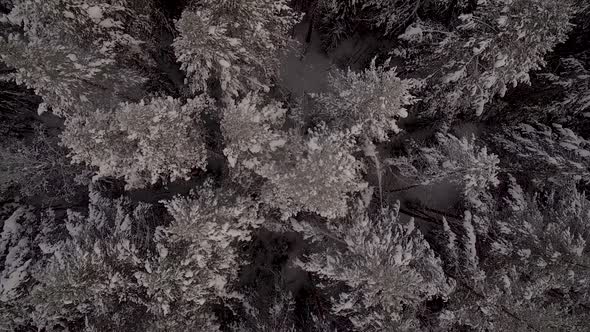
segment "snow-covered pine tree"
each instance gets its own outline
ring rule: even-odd
[[[330,92],[317,94],[318,110],[316,116],[325,121],[333,128],[347,128],[352,129],[358,126],[363,134],[372,139],[383,141],[387,140],[388,133],[396,133],[401,131],[396,122],[402,118],[406,118],[408,114],[406,108],[414,102],[414,97],[407,91],[419,83],[416,81],[398,78],[394,68],[387,68],[389,64],[389,59],[381,66],[376,66],[374,58],[368,68],[358,73],[349,69],[345,71],[336,69],[329,78]]]
[[[590,205],[584,194],[578,191],[572,186],[532,194],[524,192],[513,176],[508,177],[508,194],[500,209],[489,214],[489,232],[479,237],[478,250],[479,265],[486,279],[470,280],[461,278],[456,291],[450,298],[448,308],[440,314],[441,326],[448,328],[460,325],[466,325],[479,330],[501,330],[514,328],[541,331],[565,328],[571,331],[583,331],[588,314],[587,307],[589,302],[587,281],[590,273],[588,267],[590,260],[586,243],[590,237]],[[455,277],[461,276],[451,273]]]
[[[0,17],[0,22],[3,30],[0,39],[0,56],[3,62],[16,70],[9,77],[33,90],[43,98],[44,102],[41,106],[40,111],[46,110],[48,106],[58,115],[68,115],[73,113],[93,111],[98,108],[109,109],[120,102],[138,95],[132,91],[144,80],[137,71],[121,64],[142,56],[140,50],[141,41],[137,37],[130,34],[135,23],[146,18],[124,6],[125,1],[63,0],[40,1],[36,0],[18,0],[13,2],[11,13]]]
[[[503,96],[509,87],[529,82],[529,72],[545,64],[544,57],[558,43],[564,41],[570,28],[569,21],[575,10],[573,3],[569,1],[545,0],[493,0],[478,2],[477,7],[472,13],[459,15],[461,23],[455,30],[448,32],[426,64],[431,66],[439,64],[441,69],[433,75],[434,94],[425,99],[433,112],[463,112],[481,115],[485,106],[496,95]]]
[[[252,90],[268,90],[276,76],[279,66],[280,51],[286,48],[289,40],[288,35],[299,18],[287,4],[287,0],[191,0],[187,9],[183,13],[181,18],[175,23],[180,34],[174,42],[175,53],[188,77],[187,81],[190,85],[193,92],[207,91],[208,81],[211,79],[220,83],[221,89],[226,96],[234,97]]]
[[[585,117],[590,109],[590,71],[586,62],[574,57],[569,57],[560,60],[560,65],[562,66],[564,73],[554,79],[554,84],[562,87],[565,91],[565,98],[557,103],[555,111],[556,113],[570,117],[581,114]]]
[[[358,192],[367,186],[360,178],[361,163],[352,155],[355,143],[350,131],[333,131],[323,126],[311,129],[303,135],[294,130],[284,130],[286,110],[279,103],[273,102],[266,104],[260,95],[250,94],[237,104],[233,103],[223,112],[222,127],[226,145],[224,152],[228,159],[231,167],[237,171],[238,176],[244,176],[243,170],[248,170],[268,181],[262,187],[261,200],[273,207],[279,209],[285,218],[303,211],[314,212],[324,217],[333,218],[346,215],[348,194]]]
[[[318,23],[324,44],[328,49],[337,46],[339,42],[354,33],[354,27],[365,26],[363,27],[374,29],[385,36],[389,36],[405,26],[417,17],[418,12],[425,3],[405,0],[319,0],[317,6],[317,15],[321,16]]]
[[[31,208],[22,206],[15,209],[11,216],[7,219],[3,221],[3,227],[0,239],[0,252],[2,260],[2,270],[0,280],[0,302],[2,302],[3,306],[23,295],[22,289],[30,277],[30,268],[34,250],[31,242],[35,217]]]
[[[136,103],[124,103],[114,112],[99,110],[90,114],[73,116],[67,119],[62,141],[70,149],[73,161],[79,163],[83,162],[98,169],[97,176],[108,176],[125,178],[128,188],[143,187],[161,180],[170,181],[187,178],[193,169],[205,169],[207,155],[203,136],[204,132],[200,116],[207,109],[209,101],[202,95],[185,103],[171,97],[153,99]]]
[[[164,203],[173,219],[168,226],[159,228],[156,240],[157,255],[146,262],[145,269],[135,275],[139,283],[145,290],[149,298],[147,306],[156,318],[153,323],[157,330],[179,330],[188,327],[204,331],[213,331],[215,317],[210,309],[213,304],[222,304],[226,301],[241,298],[233,289],[241,263],[238,258],[236,248],[237,242],[250,240],[252,229],[259,226],[262,221],[258,216],[258,204],[249,199],[240,197],[229,188],[213,188],[211,183],[207,182],[193,197],[177,197]]]
[[[136,280],[133,273],[143,268],[147,247],[140,246],[141,238],[137,237],[137,225],[130,202],[123,198],[110,200],[91,188],[88,215],[72,211],[68,211],[62,232],[54,235],[54,242],[46,244],[42,247],[44,256],[35,269],[35,284],[27,297],[21,300],[21,305],[32,309],[28,314],[27,323],[39,329],[71,329],[81,324],[103,330],[115,330],[143,326],[147,321],[138,319],[145,311],[142,304],[146,299],[138,289]]]
[[[556,123],[549,126],[539,123],[522,123],[517,126],[506,128],[503,133],[499,133],[494,138],[507,153],[505,157],[507,163],[502,167],[515,174],[523,175],[536,185],[541,187],[547,184],[547,180],[554,186],[570,186],[572,180],[577,181],[581,180],[587,183],[590,179],[588,168],[590,159],[590,142],[585,139],[570,129]]]
[[[326,281],[324,285],[336,284],[338,290],[334,296],[332,310],[334,314],[349,318],[356,331],[398,331],[419,329],[420,325],[416,315],[418,308],[423,302],[436,297],[446,297],[454,288],[453,282],[445,276],[440,261],[415,225],[413,219],[406,223],[400,221],[399,205],[383,210],[379,215],[371,216],[367,210],[367,202],[359,200],[355,206],[356,210],[343,220],[339,220],[329,224],[329,233],[317,233],[316,237],[322,239],[322,251],[310,255],[296,264]]]
[[[416,184],[425,185],[441,182],[448,182],[456,184],[462,187],[466,207],[479,208],[485,206],[484,202],[487,196],[488,189],[498,184],[497,174],[499,170],[499,160],[497,155],[490,153],[485,146],[478,146],[474,137],[468,138],[459,138],[450,134],[436,134],[437,144],[430,147],[424,147],[409,151],[408,155],[390,159],[385,162],[391,165],[397,167],[401,174],[414,180]]]

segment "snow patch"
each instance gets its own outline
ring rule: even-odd
[[[63,13],[64,17],[71,19],[74,19],[75,17],[75,16],[72,12],[68,11],[64,11]]]
[[[442,81],[446,84],[460,80],[464,75],[465,68],[464,67],[443,77]]]
[[[423,37],[423,30],[420,26],[416,25],[412,25],[407,28],[404,33],[398,36],[399,39],[410,41],[421,41]]]
[[[101,20],[103,16],[103,12],[101,8],[98,6],[92,6],[87,9],[87,13],[90,18],[94,20]]]
[[[114,27],[117,25],[116,22],[109,18],[107,19],[103,20],[98,24],[102,27],[105,28],[108,28],[106,29]]]

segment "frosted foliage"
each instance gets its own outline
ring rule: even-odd
[[[224,153],[228,159],[231,167],[235,167],[238,159],[243,163],[250,165],[257,162],[256,154],[272,152],[283,147],[287,142],[285,133],[280,130],[286,119],[286,115],[287,109],[277,102],[272,102],[265,104],[260,95],[256,94],[249,94],[238,103],[231,103],[224,111],[221,125],[226,143],[226,147]]]
[[[126,45],[131,48],[140,43],[127,33],[133,13],[130,8],[125,7],[126,1],[116,0],[109,1],[85,0],[50,0],[46,1],[32,0],[16,0],[10,13],[4,17],[3,21],[22,27],[24,33],[31,44],[41,44],[48,42],[58,44],[64,42],[80,46],[89,41],[101,54],[110,55],[114,53],[117,46]]]
[[[449,303],[449,309],[457,310],[450,316],[462,324],[496,330],[504,330],[517,327],[521,329],[552,330],[563,328],[573,331],[584,331],[588,316],[587,311],[580,304],[587,301],[589,271],[585,268],[589,262],[587,245],[590,235],[590,210],[586,196],[572,187],[550,192],[533,194],[525,193],[512,177],[509,181],[509,195],[504,202],[506,209],[495,214],[491,220],[490,232],[487,237],[481,237],[479,247],[486,251],[479,264],[487,275],[485,282],[476,286],[480,295],[459,292]]]
[[[259,327],[256,331],[267,332],[295,332],[296,330],[292,317],[294,315],[295,307],[295,301],[290,293],[277,296],[269,309],[268,318],[264,321],[259,323]]]
[[[421,234],[415,227],[412,219],[407,225],[400,222],[398,209],[395,207],[374,218],[369,217],[365,211],[363,204],[358,204],[359,209],[349,219],[331,224],[331,236],[325,240],[336,239],[343,247],[336,245],[327,245],[324,252],[310,255],[306,261],[297,263],[305,270],[317,274],[328,281],[341,282],[350,287],[334,300],[333,312],[338,315],[349,317],[357,331],[390,331],[398,327],[419,328],[415,324],[414,309],[422,302],[436,296],[447,296],[454,286],[444,275],[441,263]]]
[[[0,325],[1,331],[15,331],[23,328],[28,325],[31,313],[34,309],[29,304],[31,289],[36,283],[36,278],[38,274],[38,268],[47,256],[45,254],[51,253],[54,248],[53,244],[60,241],[55,236],[57,227],[53,212],[38,213],[33,206],[26,206],[19,204],[4,204],[0,209],[2,224],[0,231],[0,265],[2,269],[0,273]]]
[[[251,231],[262,222],[257,216],[257,204],[247,199],[241,198],[230,190],[215,190],[208,182],[194,196],[183,198],[179,197],[164,203],[172,219],[169,225],[149,230],[146,226],[154,223],[153,208],[143,203],[135,207],[126,199],[109,199],[91,189],[88,216],[68,210],[68,218],[65,223],[66,237],[56,243],[43,244],[43,252],[49,256],[35,276],[37,283],[23,303],[35,307],[34,311],[28,315],[33,325],[41,329],[57,325],[67,327],[85,320],[87,326],[100,330],[134,330],[138,328],[155,331],[188,328],[197,331],[216,331],[220,328],[209,306],[223,299],[239,298],[231,289],[241,263],[233,246],[239,241],[249,241]]]
[[[509,209],[515,212],[520,211],[524,211],[527,207],[527,203],[525,198],[525,194],[521,186],[517,182],[515,178],[510,174],[508,174],[508,196],[504,200],[507,205],[508,205]]]
[[[8,26],[12,26],[0,39],[0,58],[9,66],[18,70],[10,76],[17,82],[35,90],[53,110],[57,115],[67,115],[80,110],[115,107],[133,87],[144,81],[137,73],[117,65],[118,59],[134,57],[138,53],[141,42],[127,33],[127,27],[140,17],[126,8],[114,2],[110,4],[91,0],[86,1],[76,0],[58,1],[20,0],[15,2],[11,13],[0,18]]]
[[[328,15],[335,16],[340,18],[349,19],[353,18],[358,10],[366,10],[370,13],[366,19],[370,23],[378,27],[383,28],[385,34],[391,34],[404,25],[409,21],[414,18],[419,5],[412,1],[404,0],[346,0],[342,1],[334,0],[321,0],[322,4],[328,11]]]
[[[457,234],[451,229],[449,224],[445,217],[442,218],[443,228],[443,239],[444,248],[442,252],[446,257],[446,262],[452,271],[456,270],[458,266],[459,254],[459,249],[457,243]]]
[[[321,126],[302,136],[294,131],[285,131],[280,129],[285,120],[285,110],[273,103],[262,107],[260,98],[255,95],[249,95],[237,105],[231,105],[224,113],[222,128],[226,142],[225,154],[233,167],[238,171],[242,169],[250,170],[267,180],[263,187],[262,199],[271,206],[281,210],[285,218],[301,211],[315,212],[325,217],[332,218],[345,215],[347,210],[347,194],[359,191],[366,186],[360,179],[359,173],[362,165],[351,154],[355,144],[348,132],[332,132]]]
[[[590,173],[588,173],[588,167],[590,160],[590,142],[570,129],[558,124],[548,126],[537,123],[528,124],[524,123],[508,129],[495,137],[504,149],[509,152],[515,157],[517,162],[512,166],[521,172],[527,172],[533,167],[537,170],[533,175],[534,180],[543,181],[547,180],[556,184],[566,184],[572,180],[590,181]]]
[[[29,88],[34,89],[36,94],[42,96],[45,103],[52,107],[52,111],[59,116],[66,116],[78,112],[83,112],[100,108],[108,109],[115,107],[117,103],[125,99],[124,94],[138,84],[142,83],[141,77],[129,70],[115,67],[115,61],[104,62],[91,55],[80,55],[76,56],[82,64],[70,60],[65,55],[74,54],[72,50],[62,50],[58,48],[46,49],[36,45],[25,45],[11,44],[1,48],[2,52],[2,60],[10,66],[19,69],[12,75],[18,84],[24,84]],[[48,62],[53,65],[47,66]]]
[[[13,301],[21,295],[21,290],[30,277],[29,272],[29,266],[32,260],[33,251],[31,247],[33,245],[30,241],[30,220],[34,217],[30,211],[24,207],[20,207],[7,219],[3,223],[3,227],[0,236],[0,263],[3,268],[0,274],[0,313],[2,310],[2,303]],[[2,328],[2,323],[0,323],[0,328]]]
[[[444,59],[443,74],[440,78],[441,87],[445,96],[436,95],[436,99],[445,98],[445,103],[433,99],[433,103],[441,106],[438,110],[448,112],[444,107],[458,108],[463,107],[473,109],[477,115],[481,115],[485,105],[496,95],[502,96],[510,86],[529,82],[529,72],[540,68],[544,63],[543,57],[558,43],[564,41],[570,28],[569,20],[574,10],[569,1],[541,0],[492,0],[479,2],[476,10],[472,13],[458,16],[462,22],[457,32],[451,33],[441,42],[435,55],[436,59]]]
[[[86,116],[79,115],[68,118],[65,123],[65,127],[61,137],[63,144],[71,150],[70,156],[75,163],[84,163],[98,168],[98,174],[105,176],[119,176],[130,173],[135,176],[134,160],[132,157],[136,150],[134,146],[130,144],[126,134],[118,128],[114,113],[97,111]]]
[[[164,174],[170,177],[171,182],[179,178],[187,178],[192,168],[199,168],[204,169],[206,165],[206,153],[202,134],[204,130],[200,125],[200,113],[206,106],[206,101],[202,99],[189,100],[186,105],[181,105],[180,101],[168,97],[167,99],[153,99],[147,105],[143,103],[137,104],[127,104],[116,114],[121,129],[128,134],[127,138],[136,142],[140,156],[136,157],[136,163],[142,168],[148,170],[151,177],[150,182],[154,183]]]
[[[472,272],[478,272],[478,264],[477,241],[477,237],[476,232],[473,221],[473,214],[469,211],[465,211],[462,225],[465,232],[464,243],[465,256],[469,270]]]
[[[383,66],[377,67],[373,59],[370,67],[359,73],[349,70],[345,71],[337,70],[329,77],[330,92],[318,95],[317,99],[320,108],[319,112],[328,118],[335,128],[352,128],[356,126],[361,127],[363,134],[380,141],[386,141],[388,132],[398,133],[400,130],[396,123],[398,119],[407,117],[408,113],[405,107],[415,102],[408,90],[415,86],[416,82],[409,80],[403,80],[397,77],[394,69],[385,69],[388,63]]]
[[[330,133],[323,128],[319,128],[309,132],[306,138],[292,137],[287,149],[277,152],[278,159],[271,159],[254,171],[270,181],[264,187],[263,200],[270,205],[280,209],[285,217],[293,215],[300,211],[311,211],[328,218],[342,217],[347,211],[347,194],[357,192],[365,188],[366,184],[358,177],[362,164],[351,155],[354,144],[346,133]]]
[[[295,310],[296,304],[292,295],[289,291],[279,288],[280,285],[276,285],[272,298],[268,299],[268,295],[263,298],[252,298],[250,301],[255,304],[248,316],[242,323],[233,327],[231,331],[236,332],[294,332],[298,331],[295,327]],[[268,310],[258,310],[253,308],[260,308],[261,301]]]
[[[6,204],[3,208],[0,225],[0,268],[0,305],[0,331],[16,331],[26,315],[26,309],[19,305],[19,299],[28,295],[30,282],[32,278],[32,270],[37,256],[33,228],[37,223],[31,207]]]
[[[164,230],[174,241],[184,242],[185,241],[195,247],[191,252],[195,255],[191,258],[196,259],[196,264],[204,266],[206,261],[199,261],[200,258],[211,259],[212,255],[219,255],[219,266],[230,270],[229,266],[233,258],[231,243],[236,240],[243,241],[249,240],[252,228],[256,228],[261,222],[257,215],[257,204],[250,200],[238,196],[230,190],[214,190],[207,185],[204,189],[200,190],[195,198],[184,198],[178,197],[170,201],[165,202],[168,211],[174,219],[173,223]],[[225,250],[230,251],[226,254],[220,253]]]
[[[567,92],[565,100],[560,103],[558,113],[572,113],[574,114],[583,112],[586,117],[590,109],[590,71],[584,66],[583,62],[575,58],[569,58],[561,59],[561,64],[567,71],[568,77],[556,81],[555,84],[563,87]]]
[[[385,29],[385,33],[388,34],[392,33],[413,18],[416,12],[418,5],[412,1],[404,0],[389,1],[379,0],[367,0],[363,1],[363,7],[364,7],[373,9],[376,14],[373,19],[376,25]]]
[[[0,312],[4,315],[11,314],[13,324],[51,330],[58,328],[69,330],[83,323],[88,331],[146,330],[151,331],[190,329],[196,331],[218,331],[220,327],[211,310],[211,304],[241,297],[232,291],[232,284],[237,276],[241,263],[233,246],[238,242],[250,240],[250,231],[262,222],[257,216],[257,204],[226,189],[214,189],[207,182],[196,195],[164,202],[172,221],[166,226],[154,227],[163,214],[149,205],[140,203],[134,207],[127,198],[111,199],[90,188],[88,215],[68,210],[66,219],[61,221],[60,232],[55,234],[46,226],[56,224],[55,213],[53,223],[41,222],[43,228],[35,240],[39,248],[30,247],[26,240],[32,237],[29,224],[19,222],[28,215],[27,209],[19,209],[5,222],[0,242],[3,263],[7,267],[0,276]],[[24,282],[31,288],[23,297],[19,292]],[[31,310],[18,312],[20,306]],[[32,257],[37,259],[29,265]]]
[[[142,187],[159,180],[172,181],[189,177],[193,168],[206,168],[206,152],[202,135],[203,130],[200,124],[200,114],[207,106],[208,102],[203,96],[189,101],[183,105],[179,100],[170,97],[153,99],[147,102],[121,104],[117,112],[95,112],[86,116],[78,116],[68,119],[62,138],[63,143],[71,149],[72,160],[79,163],[83,162],[98,168],[98,176],[124,177],[129,188]]]
[[[560,123],[569,123],[572,127],[579,123],[579,116],[590,117],[590,72],[588,69],[588,65],[584,59],[583,53],[559,59],[559,69],[556,73],[550,72],[540,73],[539,76],[545,79],[562,92],[562,96],[557,100],[551,101],[550,105],[544,105],[543,111],[555,115]]]
[[[526,249],[535,254],[547,258],[571,255],[582,259],[590,236],[590,205],[584,193],[578,192],[575,188],[569,187],[542,195],[522,195],[514,194],[505,202],[512,212],[507,219],[497,223],[502,230],[502,234],[507,237],[515,237],[509,242],[518,246],[526,246]],[[522,190],[516,182],[512,182],[510,187],[512,193]],[[514,250],[497,250],[498,253],[507,255],[514,254]],[[502,248],[502,244],[498,243],[496,248]]]
[[[298,18],[287,4],[287,0],[244,0],[240,1],[230,0],[195,0],[194,9],[186,9],[175,25],[180,33],[173,44],[177,58],[186,73],[193,92],[206,90],[208,79],[218,80],[224,93],[230,96],[253,89],[268,89],[278,69],[278,52],[287,46],[288,35]]]
[[[35,127],[32,138],[28,140],[5,139],[0,147],[0,193],[14,185],[18,187],[19,192],[25,196],[30,197],[37,195],[48,195],[50,201],[56,201],[60,199],[70,199],[75,196],[78,188],[76,177],[83,172],[82,168],[72,165],[67,156],[67,149],[60,147],[58,138],[49,136],[44,127]]]
[[[135,223],[129,202],[123,199],[113,200],[106,198],[91,190],[88,216],[69,211],[65,226],[69,234],[61,241],[47,248],[46,252],[49,256],[36,277],[38,283],[32,290],[28,303],[36,309],[30,313],[33,325],[41,329],[56,326],[67,326],[68,322],[74,322],[84,319],[105,329],[122,329],[142,323],[133,318],[138,312],[137,304],[141,302],[141,295],[137,293],[137,287],[133,286],[134,282],[133,271],[141,268],[142,257],[139,253],[138,242],[132,235]]]
[[[465,199],[469,205],[478,208],[484,207],[486,194],[489,188],[498,184],[497,174],[499,170],[499,160],[497,156],[488,152],[486,147],[478,147],[474,139],[458,138],[450,134],[437,134],[438,144],[432,147],[422,148],[407,157],[400,157],[388,161],[400,169],[404,175],[414,177],[423,185],[444,181],[449,181],[462,186]]]
[[[250,239],[252,229],[258,227],[261,221],[257,216],[257,205],[249,200],[238,197],[230,190],[214,190],[208,184],[193,197],[187,198],[178,197],[170,201],[164,202],[173,219],[170,226],[160,229],[157,244],[159,256],[151,262],[146,262],[146,271],[136,274],[139,283],[146,289],[151,301],[150,310],[160,316],[167,317],[167,323],[183,325],[183,320],[174,319],[176,315],[197,318],[207,311],[205,304],[220,298],[231,297],[230,288],[240,268],[240,261],[233,245],[239,241],[246,241]],[[191,322],[191,326],[198,326]]]
[[[199,332],[218,332],[222,331],[219,322],[213,313],[203,312],[204,313],[195,314],[191,312],[187,312],[179,310],[179,311],[170,314],[165,317],[158,317],[158,319],[151,322],[147,330],[148,331],[177,331],[184,330],[188,328],[192,331]]]

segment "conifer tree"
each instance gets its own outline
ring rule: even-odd
[[[224,0],[219,1],[207,0],[192,0],[188,9],[184,11],[181,18],[175,23],[180,34],[174,43],[175,53],[188,77],[188,81],[193,92],[206,91],[209,78],[219,82],[222,90],[227,96],[236,96],[252,90],[268,90],[277,74],[280,53],[288,44],[288,34],[299,18],[287,4],[285,0],[274,1],[268,0],[246,0],[242,1]]]

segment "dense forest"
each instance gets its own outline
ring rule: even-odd
[[[205,332],[488,331],[590,331],[590,101],[590,0],[0,0],[0,331],[201,331]]]

